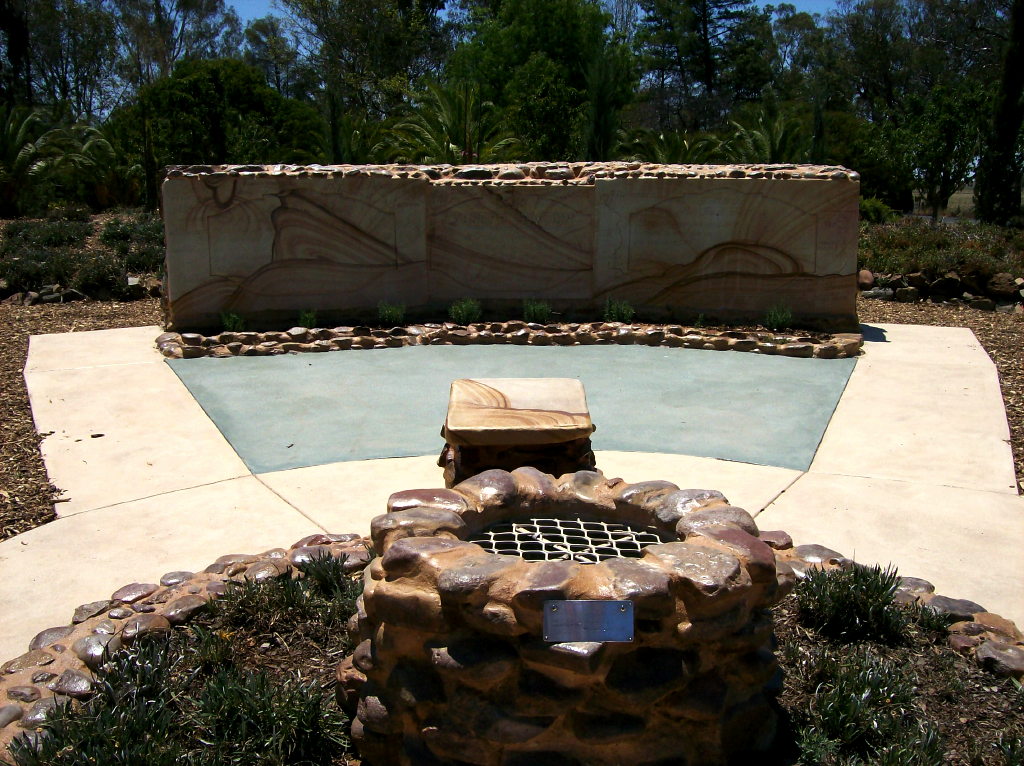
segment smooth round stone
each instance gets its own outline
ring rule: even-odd
[[[54,657],[49,653],[41,649],[37,649],[28,652],[3,664],[0,668],[0,672],[10,674],[35,667],[48,665],[54,661]]]
[[[93,626],[92,633],[97,635],[104,634],[111,635],[116,632],[117,628],[113,621],[109,619],[105,619]]]
[[[985,641],[975,650],[975,655],[979,663],[987,669],[999,675],[1019,679],[1024,677],[1024,648],[1017,646],[994,641]]]
[[[119,620],[128,618],[134,614],[134,611],[128,608],[122,607],[118,607],[108,611],[108,617]]]
[[[78,658],[92,670],[96,670],[103,661],[106,653],[115,651],[121,647],[121,641],[118,636],[107,634],[94,634],[79,639],[72,646],[72,650]]]
[[[8,688],[6,694],[8,699],[29,703],[34,702],[40,698],[41,694],[37,687],[28,685],[20,685]]]
[[[989,611],[975,602],[964,599],[955,599],[939,595],[928,600],[927,605],[931,608],[942,613],[948,614],[953,616],[960,620],[971,620],[975,613],[984,612]]]
[[[143,614],[129,619],[124,625],[121,636],[124,641],[130,642],[140,636],[157,632],[166,632],[170,630],[170,623],[168,619],[162,615],[152,614]]]
[[[194,575],[194,573],[189,571],[174,571],[164,574],[160,579],[160,584],[164,586],[173,586],[190,580]]]
[[[143,599],[157,591],[159,587],[157,584],[149,583],[132,583],[115,591],[111,596],[111,600],[120,602],[130,604]]]
[[[0,729],[20,719],[23,715],[23,708],[19,705],[9,704],[0,706]]]
[[[21,719],[19,724],[22,728],[31,729],[41,726],[52,713],[58,705],[67,700],[67,697],[46,697],[37,701]]]
[[[49,684],[48,688],[56,694],[61,694],[77,699],[86,699],[92,695],[93,683],[91,679],[76,669],[68,669],[63,672],[59,678]]]
[[[164,612],[163,615],[171,625],[177,625],[182,624],[191,619],[193,615],[208,604],[208,599],[195,595],[186,595],[172,602]]]
[[[254,563],[246,569],[243,575],[243,579],[259,582],[284,576],[290,573],[292,569],[291,564],[286,561],[275,559],[271,559],[265,561]]]
[[[30,641],[29,650],[41,649],[52,645],[71,634],[74,630],[73,626],[69,625],[48,628],[40,632]]]
[[[31,678],[32,683],[37,684],[42,683],[46,683],[56,677],[55,673],[45,671],[41,671],[32,675]]]
[[[111,606],[112,602],[108,600],[102,600],[80,605],[75,611],[72,620],[72,624],[78,624],[105,611]]]

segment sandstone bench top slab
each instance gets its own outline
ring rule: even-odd
[[[554,444],[589,437],[594,430],[582,381],[571,378],[488,378],[484,379],[457,379],[451,385],[448,409],[443,435],[449,444],[463,446]]]

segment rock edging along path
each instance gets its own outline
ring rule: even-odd
[[[184,358],[276,355],[291,352],[325,352],[339,350],[395,348],[416,345],[485,345],[500,344],[544,346],[603,345],[639,345],[712,350],[727,350],[793,357],[831,359],[855,357],[861,352],[864,337],[858,333],[802,335],[735,330],[715,331],[673,324],[630,324],[612,322],[540,324],[521,321],[500,322],[482,322],[465,325],[446,323],[415,324],[384,329],[373,329],[368,326],[341,326],[333,328],[294,327],[286,331],[257,332],[229,331],[207,336],[196,333],[164,332],[155,339],[158,349],[166,358]]]
[[[357,534],[311,534],[287,548],[275,548],[255,555],[229,554],[220,557],[202,572],[176,571],[165,574],[158,583],[130,583],[104,598],[76,607],[68,624],[43,629],[30,642],[26,653],[0,665],[0,753],[17,735],[33,740],[45,735],[39,729],[58,704],[86,700],[93,694],[93,672],[102,664],[104,655],[134,642],[140,635],[165,633],[188,621],[210,601],[225,593],[228,582],[257,581],[286,576],[303,576],[297,567],[319,555],[346,556],[346,572],[359,573],[370,560],[370,540]],[[938,595],[929,581],[903,576],[896,600],[906,604],[917,603],[955,617],[958,621],[950,627],[949,646],[998,675],[1024,679],[1024,636],[1014,623],[988,611],[975,602]],[[788,589],[810,570],[849,567],[855,562],[822,545],[795,545],[788,534],[781,531],[757,531],[759,540],[773,550],[780,587]],[[559,492],[572,492],[593,482],[594,471],[561,476],[556,486]],[[430,500],[439,490],[413,490],[400,493],[403,498],[417,497],[416,513],[430,514]],[[473,490],[477,486],[471,480],[453,489],[478,508],[489,500]],[[753,521],[741,513],[740,529],[749,529]],[[695,525],[699,526],[700,505],[691,509]],[[667,492],[678,487],[667,482],[656,483]],[[406,533],[415,534],[413,527],[407,525]],[[338,671],[352,672],[343,664]]]

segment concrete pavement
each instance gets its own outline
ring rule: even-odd
[[[42,450],[52,482],[66,492],[56,521],[0,543],[0,658],[15,657],[39,629],[68,622],[75,605],[105,597],[128,581],[153,581],[168,570],[201,568],[225,552],[261,552],[318,531],[364,531],[393,490],[442,484],[434,455],[350,461],[252,473],[152,345],[158,327],[33,337],[25,373],[37,428],[47,435]],[[756,514],[761,529],[786,529],[798,543],[820,542],[864,563],[896,563],[902,573],[932,580],[943,595],[970,599],[1024,625],[1024,500],[1016,494],[1008,431],[995,368],[968,329],[887,325],[866,328],[866,353],[857,363],[807,470],[666,452],[598,451],[598,467],[631,482],[659,478],[684,486],[720,489],[734,503]],[[257,401],[238,405],[255,420],[266,414]],[[369,352],[340,352],[329,357],[357,356]],[[724,352],[704,352],[713,356],[748,357]],[[838,361],[798,360],[828,366]],[[769,362],[771,358],[749,357],[751,363]]]

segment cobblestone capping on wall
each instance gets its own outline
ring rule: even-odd
[[[540,162],[482,165],[317,165],[181,165],[167,167],[166,177],[249,176],[339,178],[357,176],[420,180],[440,185],[585,185],[594,183],[599,179],[624,178],[665,179],[757,179],[859,181],[859,174],[839,166],[822,166],[787,164],[689,165],[671,165],[637,162]]]
[[[336,317],[370,312],[382,301],[427,310],[469,296],[496,310],[529,299],[550,300],[557,309],[597,309],[610,299],[623,300],[657,318],[701,313],[731,321],[761,317],[774,306],[784,303],[796,318],[830,330],[856,330],[856,267],[859,174],[837,166],[787,165],[677,165],[568,162],[494,165],[266,166],[182,166],[169,168],[161,190],[166,237],[166,303],[168,326],[185,331],[212,329],[224,311],[256,322],[283,321],[308,309]]]
[[[326,328],[295,327],[283,332],[225,332],[209,336],[193,333],[164,332],[154,341],[163,356],[170,358],[265,356],[296,352],[319,352],[392,348],[419,345],[478,345],[501,344],[542,346],[604,345],[639,345],[714,350],[729,350],[795,357],[831,359],[858,356],[864,337],[858,333],[799,335],[731,330],[717,331],[671,324],[628,324],[613,322],[538,324],[520,321],[478,323],[465,326],[450,323],[409,325],[387,329],[353,326]]]
[[[356,534],[317,534],[305,537],[286,548],[277,548],[254,554],[226,554],[201,572],[171,571],[154,583],[134,582],[73,610],[66,624],[43,629],[28,643],[25,653],[0,665],[0,759],[14,736],[45,737],[39,728],[57,701],[86,701],[92,694],[93,674],[105,651],[116,651],[141,635],[164,632],[189,621],[207,602],[225,593],[226,582],[301,574],[294,566],[326,552],[334,556],[347,555],[348,569],[355,574],[367,567],[370,546],[394,542],[430,528],[454,549],[459,525],[444,514],[474,505],[483,523],[499,510],[504,497],[493,483],[468,482],[455,489],[415,490],[396,493],[389,502],[390,521],[375,524],[376,541]],[[709,558],[740,560],[740,540],[753,549],[766,550],[746,536],[757,528],[741,509],[724,510],[726,499],[715,493],[695,502],[666,503],[663,499],[680,491],[668,481],[619,485],[619,498],[640,504],[663,498],[660,524],[685,528],[688,542],[663,545],[652,557],[661,562],[655,572],[671,576],[664,566],[673,545],[703,549]],[[897,596],[904,603],[918,602],[961,618],[951,629],[949,645],[997,675],[1024,678],[1024,636],[1013,623],[972,602],[936,594],[930,582],[905,576]],[[785,592],[811,568],[851,567],[853,561],[821,545],[794,545],[789,535],[780,531],[758,531],[758,537],[774,555],[777,595]],[[364,642],[358,650],[338,666],[339,696],[356,714],[359,684],[366,682],[365,668],[370,667]],[[539,481],[529,493],[522,478],[515,484],[521,500],[534,511],[542,507],[546,492],[571,492],[589,502],[591,482],[568,475],[550,487]],[[439,668],[466,678],[462,665],[449,653],[438,652]],[[645,596],[644,582],[636,582],[637,608],[657,610],[658,599]],[[508,615],[501,610],[477,611],[493,629]],[[569,671],[589,658],[570,652],[565,659]],[[472,585],[473,578],[456,583],[447,578],[451,593]],[[500,571],[475,570],[477,580],[499,575]],[[711,524],[716,515],[732,517],[724,527]],[[429,551],[428,559],[450,555],[443,551]],[[684,563],[684,570],[675,576],[681,586],[686,579]],[[397,550],[415,553],[408,542]],[[394,567],[399,556],[393,553],[387,564]],[[455,527],[445,532],[442,516]],[[409,682],[410,693],[425,691]],[[382,559],[370,575],[384,568]],[[711,508],[700,505],[713,497]],[[633,596],[609,593],[608,598]],[[581,720],[584,729],[595,721]],[[490,670],[502,670],[499,661]],[[550,694],[551,685],[540,688]]]

